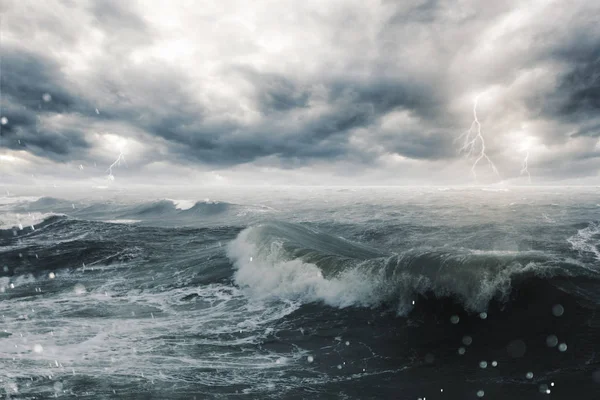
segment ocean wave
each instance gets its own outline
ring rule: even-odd
[[[0,218],[0,231],[11,230],[23,231],[30,230],[34,230],[42,225],[45,221],[54,216],[60,215],[61,214],[38,212],[34,212],[30,213],[5,213]]]
[[[166,199],[167,200],[172,202],[177,210],[186,210],[192,208],[195,204],[195,202],[190,200],[167,199]]]
[[[41,197],[33,201],[27,202],[23,205],[26,209],[35,210],[44,210],[51,209],[53,210],[58,208],[63,209],[67,209],[72,208],[72,202],[67,200],[51,197]]]
[[[575,251],[592,255],[595,259],[600,260],[600,222],[591,222],[584,228],[578,230],[577,234],[570,237],[567,240]]]
[[[407,314],[412,308],[412,300],[419,296],[450,297],[461,303],[467,311],[484,312],[492,300],[507,302],[514,283],[533,277],[545,279],[592,273],[576,261],[532,251],[512,252],[485,251],[460,248],[416,248],[396,254],[390,254],[301,226],[285,223],[266,223],[243,230],[228,246],[228,255],[236,267],[235,282],[252,296],[259,298],[283,298],[308,302],[323,302],[328,305],[342,308],[350,306],[374,307],[387,303],[394,303],[399,314]]]
[[[234,204],[226,202],[213,201],[207,200],[197,202],[190,208],[186,210],[182,211],[182,213],[187,215],[191,214],[214,215],[223,213],[227,211],[231,208],[236,206]]]
[[[173,201],[169,200],[161,200],[153,202],[147,202],[138,205],[123,207],[127,209],[121,212],[121,218],[128,218],[137,216],[140,217],[156,217],[163,216],[166,214],[176,214],[178,210],[177,211],[176,205]]]

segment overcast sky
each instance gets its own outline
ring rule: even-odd
[[[96,1],[12,0],[1,2],[1,90],[0,183],[68,181],[117,185],[123,182],[214,184],[449,184],[495,183],[530,184],[522,163],[526,160],[532,184],[559,182],[600,183],[600,2],[587,0],[526,0],[522,1],[440,0],[301,0]],[[473,114],[476,98],[481,137]]]

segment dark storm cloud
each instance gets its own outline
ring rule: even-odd
[[[341,99],[352,104],[369,109],[377,116],[383,115],[391,111],[401,109],[408,109],[426,118],[435,117],[440,112],[441,100],[438,95],[437,89],[431,86],[426,82],[404,82],[399,79],[375,79],[358,83],[350,81],[336,82],[331,83],[331,100],[336,102]]]
[[[270,73],[262,73],[254,69],[243,66],[238,66],[232,69],[232,73],[238,73],[243,78],[252,84],[255,90],[255,95],[261,111],[266,114],[289,111],[298,108],[306,107],[310,96],[309,90],[303,87],[291,79],[280,74]]]
[[[596,115],[600,114],[600,44],[591,59],[577,64],[569,74],[567,74],[559,87],[559,91],[568,93],[562,106],[561,110],[564,115],[577,117],[581,115],[585,116]]]
[[[448,132],[412,132],[406,131],[392,138],[388,137],[389,143],[388,149],[402,156],[413,159],[423,159],[434,160],[447,159],[456,157],[456,152],[453,146],[453,136]]]
[[[600,137],[600,121],[594,121],[591,123],[583,126],[571,135],[573,137],[583,136],[592,137]],[[597,119],[600,120],[600,117]]]
[[[497,4],[464,1],[451,3],[434,0],[360,5],[349,3],[330,10],[310,10],[251,6],[248,16],[240,5],[215,9],[155,2],[134,3],[108,0],[91,2],[17,3],[7,7],[8,24],[2,28],[10,40],[2,49],[2,113],[10,122],[2,127],[2,147],[23,150],[52,160],[66,162],[80,157],[97,160],[95,132],[107,132],[139,142],[144,154],[137,154],[138,160],[221,167],[272,161],[287,169],[319,162],[352,161],[376,166],[379,158],[392,154],[423,163],[462,158],[455,139],[471,123],[471,93],[492,88],[506,97],[490,96],[485,123],[488,150],[499,166],[515,164],[507,135],[529,119],[546,122],[546,128],[526,133],[550,148],[563,170],[569,159],[581,156],[595,166],[596,150],[583,155],[565,148],[574,141],[600,137],[600,30],[593,23],[600,10],[583,2],[564,8],[566,28],[547,21],[560,11],[537,3],[504,2]],[[553,75],[543,85],[525,73],[536,68]],[[550,161],[537,167],[551,169]],[[396,123],[395,114],[404,115]]]
[[[58,66],[53,60],[34,54],[12,48],[4,48],[2,56],[2,75],[0,79],[2,91],[2,105],[3,115],[9,122],[1,127],[2,146],[17,150],[25,150],[37,155],[56,160],[68,160],[71,155],[89,147],[85,137],[85,128],[77,129],[69,128],[57,130],[42,123],[42,118],[51,115],[59,115],[86,112],[85,100],[68,90],[69,85]]]

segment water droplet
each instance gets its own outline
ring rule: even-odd
[[[527,372],[526,374],[526,378],[529,379],[533,379],[534,374],[532,373],[534,372]]]
[[[52,96],[48,93],[44,93],[42,96],[43,101],[46,102],[50,102],[52,100]]]
[[[549,335],[546,339],[546,343],[548,347],[555,347],[558,343],[558,339],[556,335]]]
[[[559,317],[563,315],[564,313],[564,308],[561,304],[557,304],[552,307],[552,314],[557,317]]]
[[[6,117],[2,117],[0,120],[0,122],[2,125],[6,125],[8,123],[8,119]]]
[[[514,358],[518,358],[523,357],[526,351],[527,347],[525,343],[521,340],[517,339],[510,342],[507,346],[507,350],[510,356]]]
[[[485,312],[483,312],[479,314],[479,317],[482,319],[487,319],[488,314]]]
[[[452,317],[451,315],[450,322],[453,324],[458,324],[460,320],[459,316],[455,315],[453,315]]]
[[[473,341],[472,337],[470,336],[464,336],[462,339],[462,343],[467,346],[471,345]]]
[[[346,346],[349,346],[350,344],[349,340],[348,342],[347,340],[345,343]]]
[[[561,343],[560,345],[559,343],[558,350],[561,352],[565,352],[567,349],[567,344],[565,343]]]
[[[463,347],[460,347],[458,350],[458,354],[460,355],[464,355],[466,351],[467,350]]]
[[[498,363],[497,361],[492,361],[492,367],[497,367]]]
[[[485,393],[483,390],[479,390],[477,393],[477,397],[481,398],[484,397]]]
[[[84,285],[80,284],[76,284],[74,288],[74,290],[75,294],[80,295],[86,293],[86,289]]]
[[[33,349],[35,353],[39,353],[43,352],[43,347],[39,344],[35,344]]]
[[[53,279],[55,278],[55,274],[52,272],[50,272],[48,276],[49,276],[49,279]]]
[[[341,370],[342,369],[342,365],[340,364],[338,364],[337,367],[337,369]]]
[[[313,356],[308,356],[307,359],[308,362],[311,363],[315,360],[314,359]]]
[[[479,367],[483,369],[487,368],[487,364],[488,365],[486,361],[480,361],[479,366]]]

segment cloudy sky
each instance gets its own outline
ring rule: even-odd
[[[478,0],[255,0],[176,0],[172,1],[144,0],[9,0],[1,3],[1,90],[0,183],[97,182],[114,185],[135,182],[218,184],[484,184],[496,183],[530,184],[522,165],[526,157],[532,184],[569,182],[600,183],[600,2],[585,0],[482,1]]]

